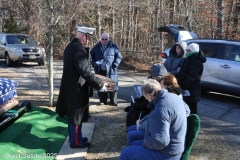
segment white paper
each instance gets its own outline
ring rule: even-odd
[[[142,96],[141,89],[141,85],[135,85],[134,88],[135,92],[136,92],[138,97],[141,97]]]
[[[104,59],[94,62],[98,65],[102,64],[103,60]]]
[[[131,97],[133,103],[135,103],[135,101],[133,95]]]

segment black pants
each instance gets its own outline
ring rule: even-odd
[[[117,102],[117,92],[116,90],[113,92],[98,92],[98,97],[99,95],[100,102],[105,103],[107,103],[108,95],[109,94],[110,99],[110,103],[112,104],[116,104]],[[106,71],[102,70],[100,70],[99,73],[101,75],[106,76]]]
[[[190,112],[190,114],[197,114],[197,102],[195,103],[187,103],[187,102],[185,103],[189,106]]]
[[[106,103],[108,98],[108,93],[109,95],[111,105],[112,104],[117,103],[117,91],[116,90],[113,92],[98,92],[98,97],[99,95],[100,102],[105,103]]]

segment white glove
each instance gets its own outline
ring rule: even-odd
[[[101,92],[107,92],[107,88],[105,88],[109,85],[106,83],[104,83],[103,87],[98,91]]]

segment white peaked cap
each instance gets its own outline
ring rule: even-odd
[[[96,29],[95,28],[81,27],[78,26],[76,27],[78,32],[86,33],[87,34],[91,36]]]
[[[187,50],[191,50],[193,52],[199,52],[199,45],[195,43],[192,43],[187,46]]]

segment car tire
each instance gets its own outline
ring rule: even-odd
[[[10,58],[7,52],[5,55],[5,62],[8,67],[11,67],[13,64],[13,62]]]
[[[40,60],[42,61],[38,62],[38,65],[43,66],[41,65],[45,65],[45,64],[44,60]]]
[[[208,94],[208,90],[204,89],[201,89],[201,94],[204,95]]]

